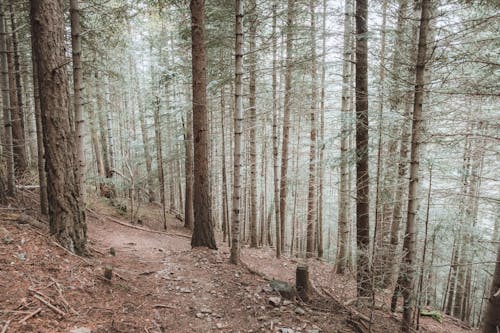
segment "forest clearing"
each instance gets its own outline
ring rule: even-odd
[[[477,330],[483,333],[500,333],[500,9],[496,0],[0,0],[0,333],[25,332],[152,332],[411,333],[415,332],[458,333]]]

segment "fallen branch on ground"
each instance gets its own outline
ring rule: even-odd
[[[6,333],[11,321],[9,320],[7,320],[7,321],[3,327],[2,331],[0,332],[2,333]]]
[[[37,308],[36,310],[25,316],[25,317],[18,321],[19,324],[22,324],[37,314],[42,311],[42,308]]]
[[[58,314],[62,315],[60,316],[64,316],[67,314],[61,310],[39,295],[39,294],[36,293],[32,296],[44,304],[52,310]]]
[[[87,211],[94,215],[95,218],[99,218],[97,217],[102,216],[104,217],[110,221],[127,227],[143,231],[152,233],[161,234],[171,237],[181,237],[190,239],[191,237],[192,236],[181,234],[175,233],[171,233],[149,229],[142,227],[137,226],[126,223],[112,217],[105,215],[100,215],[95,212],[89,208],[87,208]]]

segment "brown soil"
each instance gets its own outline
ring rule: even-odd
[[[242,249],[243,267],[228,264],[229,250],[224,244],[216,251],[205,249],[191,249],[188,233],[182,227],[182,223],[173,217],[168,220],[168,234],[149,232],[119,224],[115,221],[128,222],[105,204],[93,203],[93,213],[88,213],[88,236],[92,257],[79,258],[58,247],[46,230],[34,228],[30,225],[17,223],[20,212],[0,207],[0,331],[7,326],[6,332],[68,332],[77,327],[88,327],[93,333],[118,332],[359,332],[367,329],[363,326],[357,330],[358,320],[357,311],[341,304],[353,297],[355,288],[351,278],[333,275],[330,264],[316,260],[309,260],[313,285],[319,293],[309,305],[295,301],[276,306],[269,304],[269,298],[279,295],[270,289],[266,278],[275,278],[293,283],[297,260],[288,258],[275,259],[272,249]],[[400,318],[391,315],[386,311],[378,310],[373,313],[372,332],[398,332]],[[430,318],[422,318],[423,332],[467,332],[448,319],[442,324]],[[142,219],[146,228],[158,229],[157,206],[150,205],[143,208]],[[102,274],[105,266],[112,266],[114,274],[111,281],[106,281]],[[369,318],[372,314],[367,310],[361,312]],[[116,256],[108,254],[111,247],[115,250]],[[21,319],[40,311],[25,321]]]

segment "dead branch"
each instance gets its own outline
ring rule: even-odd
[[[40,307],[38,308],[34,311],[30,313],[20,320],[17,322],[20,324],[22,324],[43,310]]]
[[[11,321],[9,320],[7,320],[7,321],[3,327],[1,333],[6,333]]]
[[[42,297],[36,293],[32,296],[44,304],[52,310],[58,314],[62,315],[60,316],[64,316],[67,314],[61,310]]]

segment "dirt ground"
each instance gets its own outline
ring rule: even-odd
[[[183,223],[169,216],[167,233],[142,230],[122,224],[128,222],[111,208],[101,203],[94,203],[88,214],[88,237],[92,256],[87,258],[77,257],[60,248],[45,228],[37,228],[18,222],[21,211],[0,206],[0,332],[70,332],[78,328],[89,328],[93,333],[116,332],[302,332],[330,332],[341,333],[369,331],[367,325],[359,317],[372,318],[371,332],[398,332],[400,318],[382,310],[371,312],[342,306],[342,302],[352,299],[355,291],[353,279],[347,277],[333,275],[331,265],[317,260],[309,260],[310,274],[314,287],[320,293],[308,304],[286,300],[270,288],[268,279],[279,279],[293,284],[297,259],[275,259],[273,249],[242,249],[243,267],[229,264],[229,249],[222,243],[217,251],[205,249],[191,249],[189,235],[182,227]],[[422,332],[467,332],[448,317],[441,323],[429,318],[421,318]],[[142,228],[158,229],[160,225],[152,214],[145,214]],[[113,276],[109,282],[102,276],[105,267],[112,268]],[[155,206],[149,206],[144,211],[155,212]],[[114,249],[115,255],[110,254],[110,248]]]

